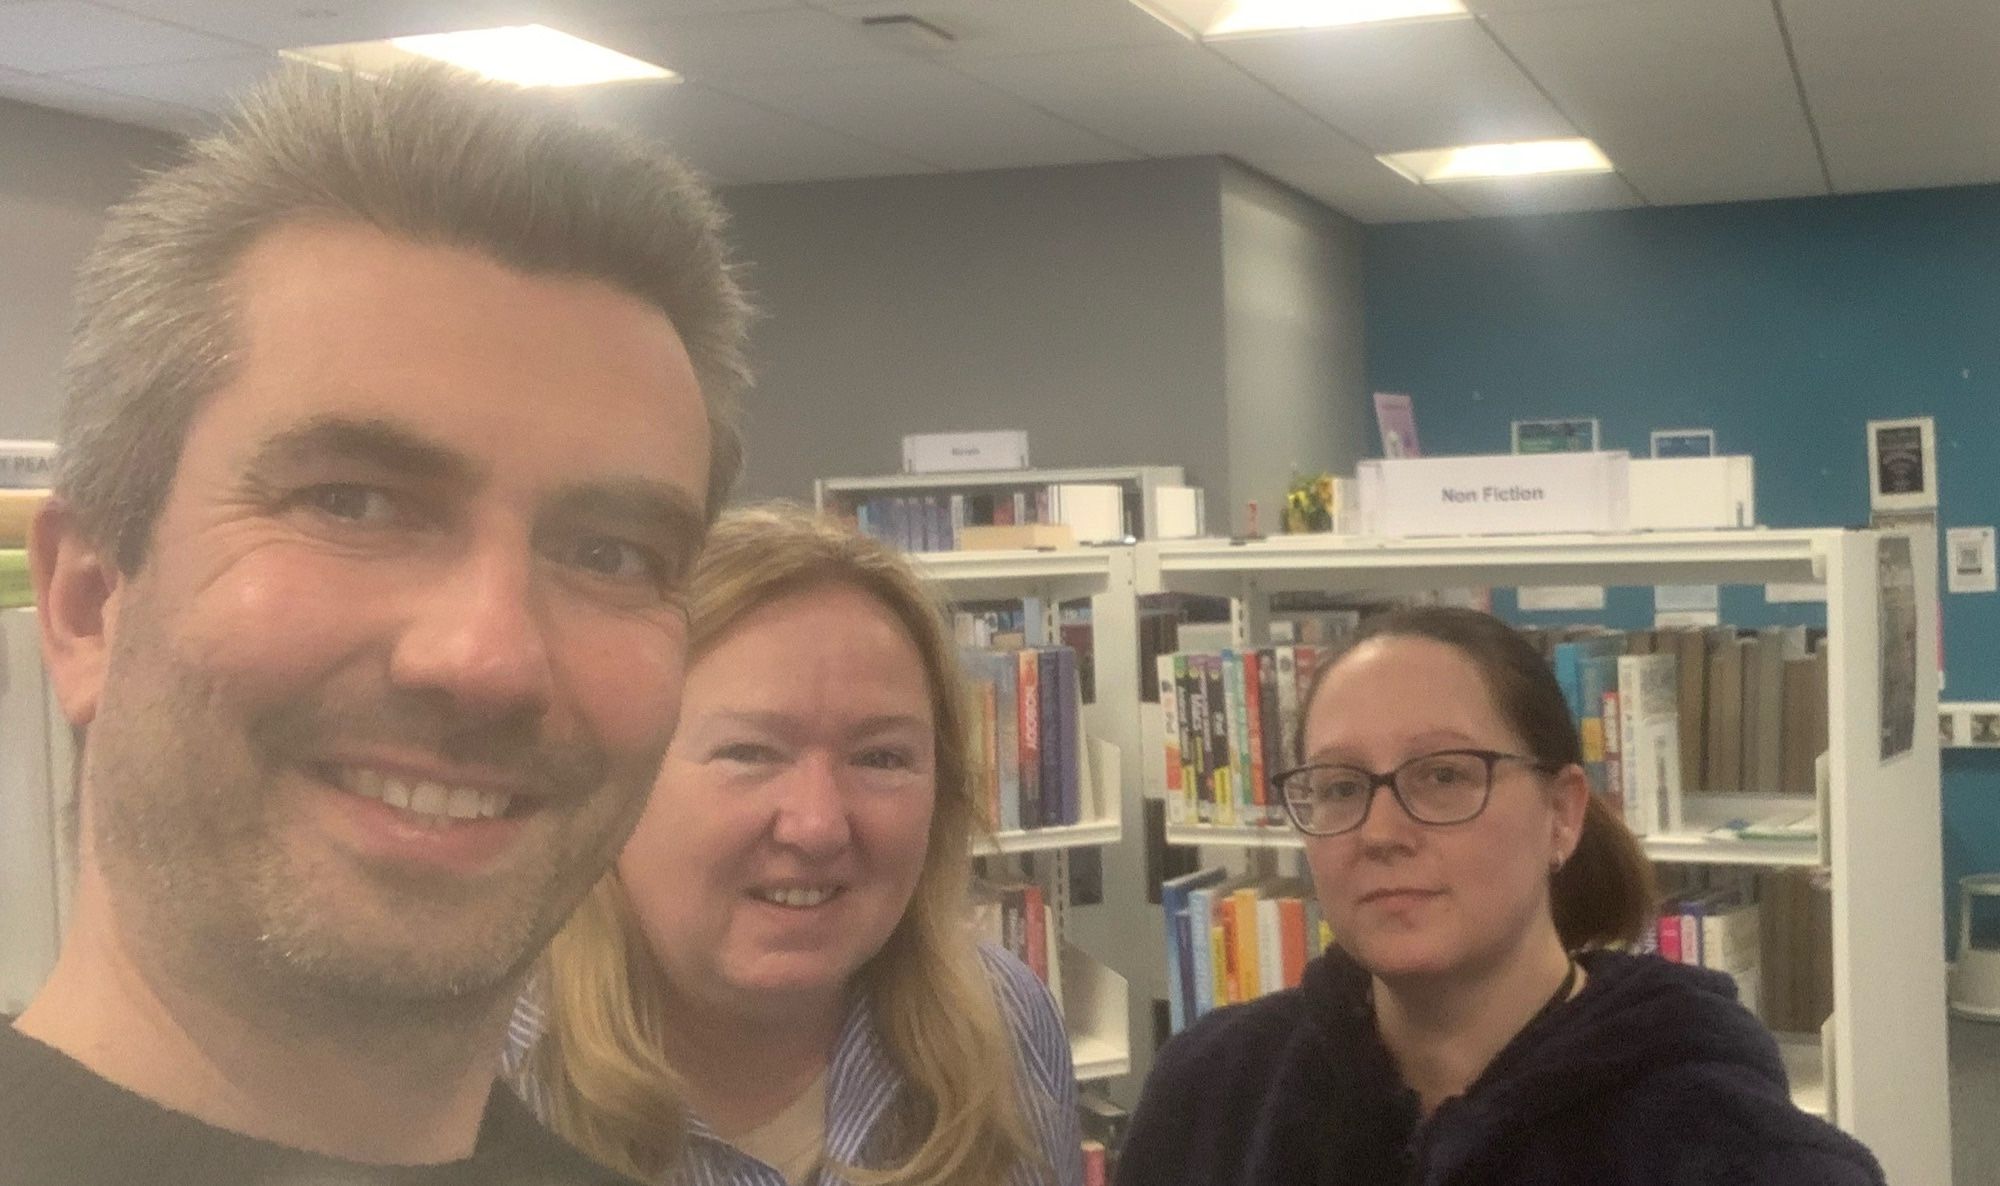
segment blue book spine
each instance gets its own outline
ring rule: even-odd
[[[1188,895],[1187,915],[1189,923],[1188,946],[1192,956],[1193,1017],[1197,1018],[1214,1009],[1215,985],[1210,933],[1214,914],[1213,893],[1206,889],[1196,889]]]

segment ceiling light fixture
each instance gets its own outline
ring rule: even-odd
[[[1137,5],[1184,34],[1204,40],[1236,38],[1286,32],[1468,15],[1463,0],[1132,0]]]
[[[373,74],[414,59],[438,60],[489,78],[526,87],[575,87],[627,81],[678,81],[679,76],[672,71],[545,26],[529,25],[389,38],[385,40],[318,46],[282,51],[285,57]]]
[[[1581,137],[1532,141],[1484,144],[1377,155],[1377,159],[1411,181],[1421,184],[1559,174],[1609,173],[1615,168],[1595,142]]]

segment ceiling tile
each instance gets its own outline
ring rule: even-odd
[[[214,114],[226,113],[236,98],[281,65],[277,55],[261,51],[207,61],[121,67],[76,72],[63,77],[100,89]]]
[[[240,40],[264,48],[275,49],[523,23],[542,23],[584,36],[586,29],[609,22],[719,12],[737,12],[801,7],[799,0],[330,0],[318,4],[297,2],[247,3],[242,0],[101,0],[108,6]]]
[[[55,73],[110,66],[221,57],[243,50],[243,44],[197,33],[176,26],[73,0],[29,0],[0,6],[0,65],[32,73]]]
[[[1182,40],[1178,45],[1044,55],[962,64],[958,67],[1069,120],[1152,156],[1229,155],[1360,220],[1378,221],[1452,217],[1453,207],[1380,165],[1367,151],[1212,52]]]
[[[955,40],[939,60],[949,63],[969,59],[1111,47],[1187,45],[1186,39],[1127,0],[931,0],[815,0],[816,5],[853,22],[870,15],[909,13],[951,33]]]
[[[924,163],[813,123],[690,82],[674,86],[615,88],[576,97],[585,111],[634,129],[658,141],[722,185],[927,172],[934,170]]]
[[[1476,216],[1537,214],[1634,207],[1645,203],[1630,185],[1616,174],[1585,174],[1532,177],[1504,180],[1455,183],[1437,188],[1441,195],[1466,212]]]
[[[2000,83],[2000,5],[1988,0],[1897,0],[1893,5],[1866,0],[1793,0],[1784,6],[1808,103],[1817,123],[1836,190],[1848,191],[1960,184],[2000,179]]]
[[[1690,203],[1823,193],[1826,189],[1770,0],[1647,0],[1589,7],[1498,15],[1487,19],[1493,33],[1646,198],[1653,203]]]
[[[716,84],[719,89],[947,169],[996,168],[1130,159],[1139,155],[1127,146],[1085,130],[973,78],[922,62],[904,62],[891,67],[801,72],[784,71],[735,74]]]
[[[1333,30],[1215,42],[1214,49],[1378,153],[1475,143],[1573,135],[1575,130],[1474,19],[1452,19]]]
[[[0,98],[8,99],[125,124],[154,128],[183,134],[195,130],[206,120],[204,114],[195,110],[102,90],[58,78],[0,69]]]
[[[601,31],[605,41],[621,51],[667,66],[697,81],[728,82],[747,72],[828,70],[849,67],[895,67],[911,59],[864,33],[856,22],[816,9],[793,8],[784,10],[699,14],[619,25],[607,24]]]

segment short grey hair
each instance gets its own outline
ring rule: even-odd
[[[527,273],[600,279],[663,310],[686,345],[707,406],[713,444],[706,508],[713,519],[742,467],[736,405],[750,380],[744,345],[750,310],[722,235],[724,215],[705,185],[686,167],[639,137],[585,122],[542,96],[440,67],[401,68],[375,77],[290,65],[250,93],[220,132],[189,144],[182,162],[150,176],[130,199],[111,209],[106,228],[79,275],[77,324],[63,376],[55,491],[73,510],[85,535],[129,574],[143,565],[194,414],[204,399],[227,382],[237,352],[226,282],[239,258],[262,235],[286,224],[325,220],[357,222],[416,243],[467,247]]]

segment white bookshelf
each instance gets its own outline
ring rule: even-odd
[[[1265,638],[1270,593],[1301,590],[1392,596],[1442,588],[1536,585],[1809,584],[1826,589],[1829,681],[1829,767],[1816,842],[1718,837],[1706,830],[1718,821],[1695,815],[1684,834],[1647,837],[1645,847],[1655,861],[1827,869],[1831,886],[1834,1010],[1822,1035],[1781,1035],[1781,1046],[1799,1106],[1826,1116],[1870,1146],[1893,1182],[1941,1183],[1951,1181],[1937,712],[1935,539],[1910,536],[1915,588],[1914,726],[1910,748],[1885,760],[1881,755],[1883,609],[1877,566],[1882,532],[1750,529],[1746,530],[1397,540],[1323,535],[1252,541],[1161,541],[1136,548],[1139,591],[1194,593],[1235,598],[1238,639]],[[1283,828],[1170,826],[1168,842],[1253,850],[1303,847],[1298,836]],[[1162,786],[1162,759],[1147,751],[1150,785]],[[1161,748],[1158,724],[1146,729],[1152,750]]]
[[[951,602],[1036,598],[1042,607],[1045,637],[1058,638],[1059,603],[1089,598],[1092,609],[1094,697],[1082,710],[1081,725],[1087,739],[1093,817],[1074,825],[1000,832],[975,844],[975,856],[1053,853],[1057,861],[1053,902],[1063,943],[1060,997],[1079,1081],[1120,1080],[1134,1071],[1134,1051],[1140,1051],[1140,1073],[1149,1062],[1150,1028],[1135,1035],[1132,1019],[1148,1015],[1132,1007],[1130,945],[1119,941],[1139,919],[1151,923],[1150,907],[1121,890],[1144,883],[1139,854],[1122,840],[1138,830],[1139,764],[1126,759],[1138,751],[1140,725],[1134,556],[1131,547],[1056,550],[922,553],[910,557],[919,570]],[[1086,846],[1103,851],[1105,900],[1102,905],[1073,910],[1068,900],[1068,853]]]
[[[1158,488],[1185,485],[1184,470],[1178,466],[1113,466],[1101,467],[978,471],[823,478],[815,481],[815,508],[825,512],[831,503],[878,496],[943,495],[1007,488],[1048,486],[1058,484],[1116,484],[1137,497],[1140,511],[1139,537],[1150,536],[1158,521]]]

